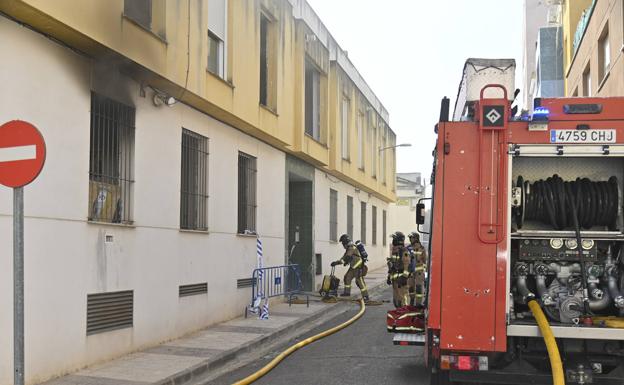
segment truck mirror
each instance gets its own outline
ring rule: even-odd
[[[416,223],[420,225],[424,224],[425,222],[425,204],[423,203],[418,203],[416,207]]]

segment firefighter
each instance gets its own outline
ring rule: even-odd
[[[392,245],[390,251],[390,255],[387,260],[388,270],[387,283],[393,287],[393,300],[394,306],[398,308],[407,305],[409,301],[408,281],[409,275],[409,265],[411,260],[410,255],[405,245],[405,237],[403,233],[398,231],[391,235],[392,239]]]
[[[341,296],[346,297],[351,296],[351,283],[355,277],[356,284],[360,290],[364,301],[368,301],[369,297],[364,278],[366,274],[366,268],[357,248],[350,238],[347,234],[343,234],[339,239],[345,250],[345,252],[341,259],[338,260],[331,263],[331,267],[341,264],[350,266],[344,277],[344,290]]]
[[[424,295],[425,275],[427,260],[426,250],[420,242],[420,238],[418,232],[411,232],[408,236],[410,243],[408,247],[412,260],[410,269],[411,273],[408,286],[409,286],[410,305],[414,305],[415,303],[422,304]]]

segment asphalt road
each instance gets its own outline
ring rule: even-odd
[[[254,383],[254,385],[334,385],[393,384],[429,385],[429,375],[424,365],[422,348],[411,346],[393,346],[392,335],[385,330],[386,312],[393,306],[387,302],[382,305],[368,307],[363,317],[348,328],[305,347],[294,353],[265,376]],[[345,321],[357,313],[359,306],[355,303],[349,311],[321,325],[297,340],[293,340],[270,352],[260,360],[229,373],[211,382],[212,385],[228,385],[247,376],[261,368],[284,349],[302,339],[328,329]],[[380,297],[386,300],[390,299],[390,291],[386,290]]]

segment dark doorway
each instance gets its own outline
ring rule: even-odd
[[[313,291],[314,273],[312,270],[314,253],[313,246],[313,182],[305,179],[294,174],[289,174],[288,189],[289,193],[288,206],[288,251],[289,255],[288,264],[298,264],[304,291]]]

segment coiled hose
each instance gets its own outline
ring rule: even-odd
[[[614,175],[606,182],[594,182],[587,178],[578,178],[574,181],[565,181],[556,174],[544,180],[539,180],[531,184],[529,181],[524,181],[522,177],[518,178],[517,186],[524,189],[523,220],[534,220],[544,223],[551,224],[554,229],[558,230],[573,227],[575,216],[580,227],[587,229],[596,226],[606,226],[613,228],[617,219],[618,205],[618,181]],[[522,220],[517,224],[522,227]],[[577,214],[572,213],[575,207]]]
[[[360,299],[360,310],[357,314],[347,321],[339,325],[299,342],[291,346],[282,352],[266,365],[258,371],[243,379],[234,383],[233,385],[247,385],[254,382],[266,374],[275,367],[288,356],[297,350],[311,343],[335,333],[347,327],[359,319],[364,313],[366,309],[365,304],[363,299]]]
[[[528,300],[528,305],[536,320],[546,345],[549,357],[553,379],[553,385],[565,385],[565,380],[562,362],[560,356],[559,349],[549,324],[540,306],[535,299]]]

